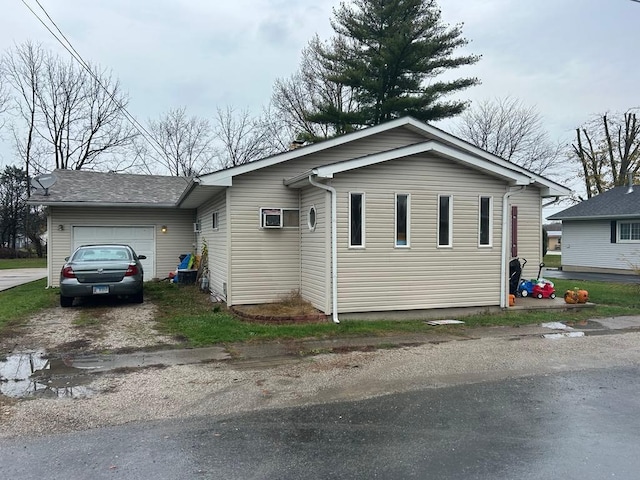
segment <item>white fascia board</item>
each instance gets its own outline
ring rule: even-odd
[[[508,180],[515,185],[529,185],[532,179],[528,176],[486,160],[441,144],[435,141],[428,141],[423,143],[408,146],[355,159],[327,165],[313,169],[313,173],[320,178],[333,178],[334,174],[359,168],[399,158],[426,153],[436,153],[444,157],[489,173]]]
[[[541,197],[552,197],[569,196],[572,194],[572,190],[568,188],[559,185],[549,186],[548,183],[542,185],[541,192]],[[540,185],[540,182],[534,182]]]

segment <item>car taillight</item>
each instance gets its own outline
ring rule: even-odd
[[[133,265],[129,265],[129,266],[125,273],[125,276],[130,276],[137,275],[138,273],[138,269],[136,265],[134,263]]]
[[[62,276],[65,278],[76,278],[76,276],[72,268],[73,267],[67,266],[63,268],[62,272]]]

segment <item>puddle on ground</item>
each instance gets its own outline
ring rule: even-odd
[[[30,397],[65,398],[72,398],[92,396],[94,392],[86,386],[95,378],[85,370],[71,366],[69,361],[62,358],[48,358],[45,351],[40,350],[32,352],[24,352],[10,355],[5,358],[0,358],[0,393],[8,397],[21,398]]]

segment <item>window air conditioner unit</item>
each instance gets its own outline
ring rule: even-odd
[[[196,221],[198,222],[193,223],[193,229],[194,233],[200,233],[201,231],[201,225],[200,221]]]
[[[261,208],[261,228],[282,228],[283,222],[283,216],[281,208],[271,209],[273,208]]]

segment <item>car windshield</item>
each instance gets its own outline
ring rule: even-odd
[[[131,259],[129,251],[125,248],[121,247],[86,247],[88,248],[83,248],[77,251],[73,257],[72,261],[83,262],[89,262],[96,261],[100,262],[107,261],[127,261]]]

